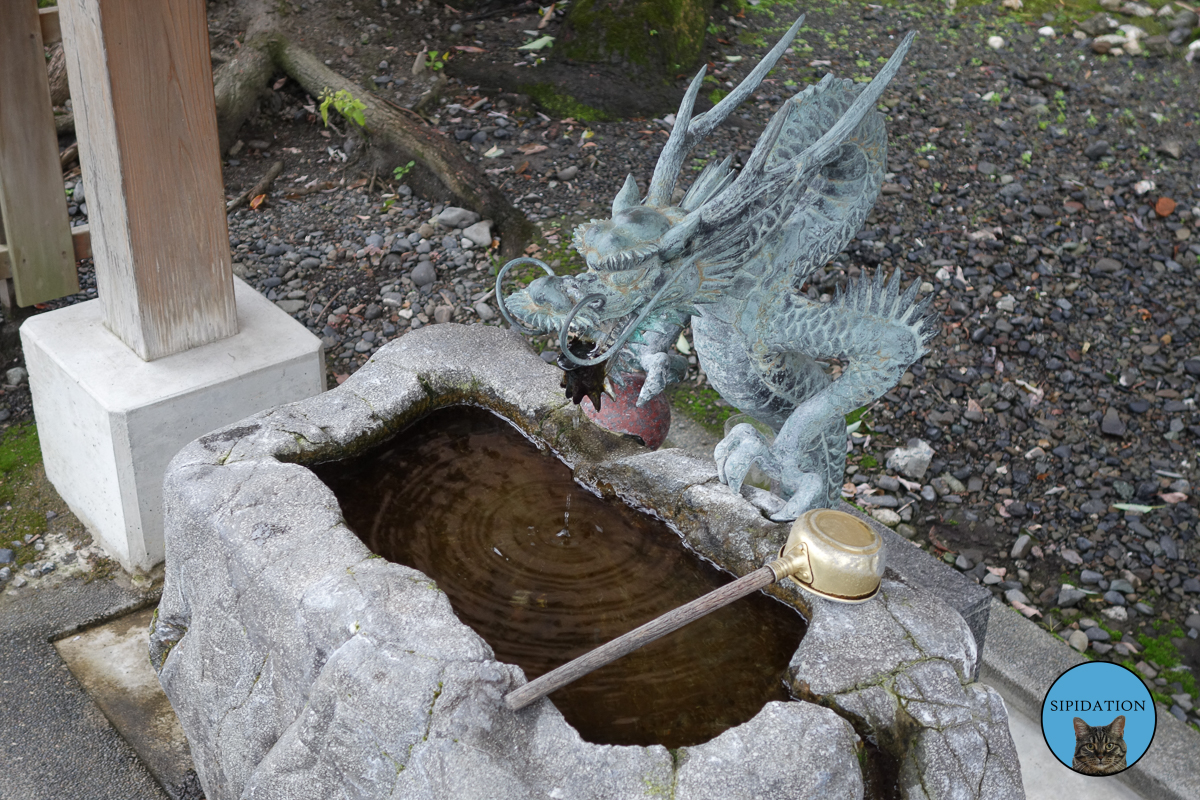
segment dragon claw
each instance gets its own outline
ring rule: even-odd
[[[739,492],[747,474],[757,461],[765,471],[771,473],[777,472],[776,460],[761,433],[748,423],[738,424],[717,446],[714,455],[719,479],[734,491]]]
[[[772,521],[781,522],[788,522],[794,520],[810,509],[823,505],[822,501],[825,493],[824,480],[818,475],[814,473],[801,473],[797,479],[798,487],[781,510],[771,515]]]

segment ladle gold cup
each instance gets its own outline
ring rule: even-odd
[[[846,603],[862,603],[878,593],[884,568],[883,540],[878,533],[860,519],[848,513],[829,509],[813,509],[794,521],[787,541],[780,552],[780,560],[800,562],[786,574],[793,582],[814,593],[831,600]]]
[[[863,603],[878,593],[884,568],[883,538],[867,524],[849,513],[827,509],[815,509],[802,515],[793,524],[789,536],[778,557],[765,566],[692,602],[671,611],[573,660],[505,695],[504,702],[510,709],[517,710],[599,668],[735,600],[785,578],[818,595],[841,603]]]

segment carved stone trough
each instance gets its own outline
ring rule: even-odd
[[[437,325],[421,329],[382,349],[342,386],[317,397],[269,410],[193,442],[174,458],[165,481],[167,568],[163,597],[151,633],[151,660],[188,736],[201,782],[210,800],[229,798],[571,798],[859,798],[868,796],[914,798],[1019,798],[1024,796],[1005,709],[997,692],[973,680],[979,653],[968,625],[951,607],[888,571],[878,598],[858,606],[838,605],[783,583],[770,590],[802,610],[810,625],[787,671],[796,701],[768,703],[756,717],[699,746],[676,749],[586,743],[547,698],[516,714],[504,708],[500,697],[526,680],[519,667],[495,661],[490,647],[456,617],[445,594],[418,571],[374,557],[345,525],[334,494],[303,465],[361,453],[439,406],[469,404],[488,407],[557,453],[589,487],[652,511],[674,526],[692,549],[741,576],[775,555],[789,532],[718,481],[713,464],[670,450],[652,452],[590,424],[560,395],[557,370],[541,361],[516,334],[482,326]]]

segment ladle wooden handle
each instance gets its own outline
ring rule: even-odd
[[[505,695],[504,701],[510,709],[517,710],[597,669],[738,599],[773,583],[778,578],[770,565],[764,567],[665,614],[567,663]]]

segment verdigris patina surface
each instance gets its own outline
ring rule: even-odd
[[[863,798],[865,777],[893,775],[902,798],[1023,798],[1016,758],[999,695],[972,680],[979,652],[966,623],[947,605],[889,571],[876,598],[858,606],[838,605],[781,583],[772,591],[801,609],[811,622],[787,674],[797,701],[767,704],[754,719],[694,748],[618,747],[585,743],[547,698],[516,714],[503,706],[502,695],[526,681],[518,667],[496,661],[488,645],[456,617],[444,593],[423,573],[374,557],[344,523],[335,496],[303,464],[349,456],[382,441],[437,407],[466,403],[491,408],[572,466],[578,479],[603,494],[651,510],[672,524],[695,550],[740,576],[774,556],[789,532],[717,479],[715,465],[672,450],[652,452],[592,425],[558,390],[558,371],[542,362],[515,334],[481,326],[438,325],[418,330],[383,348],[343,385],[322,395],[256,415],[191,443],[173,460],[165,482],[167,571],[163,597],[151,633],[151,660],[189,738],[198,773],[209,798],[452,798],[459,800],[558,798]],[[892,547],[911,547],[892,535]]]
[[[683,359],[667,352],[690,320],[697,354],[711,385],[732,405],[778,431],[771,445],[751,424],[737,425],[715,449],[719,478],[736,491],[755,462],[778,483],[786,502],[771,518],[788,521],[813,508],[838,505],[846,455],[845,415],[886,393],[923,351],[937,328],[915,301],[918,283],[901,292],[900,274],[865,276],[827,304],[810,301],[797,290],[854,236],[878,197],[886,164],[886,130],[875,105],[901,64],[915,34],[908,34],[873,81],[865,86],[828,76],[791,98],[772,119],[742,170],[734,175],[730,158],[707,166],[677,206],[671,202],[678,175],[692,148],[752,93],[787,48],[802,23],[802,16],[747,78],[711,110],[693,117],[691,112],[705,73],[702,68],[687,92],[643,200],[632,174],[614,200],[611,220],[595,220],[575,231],[575,247],[586,260],[588,271],[576,276],[547,275],[501,301],[501,310],[525,332],[557,334],[573,400],[589,394],[597,405],[602,381],[643,369],[647,375],[638,404],[648,401],[683,373]],[[832,381],[819,360],[836,358],[847,362],[841,377]]]

